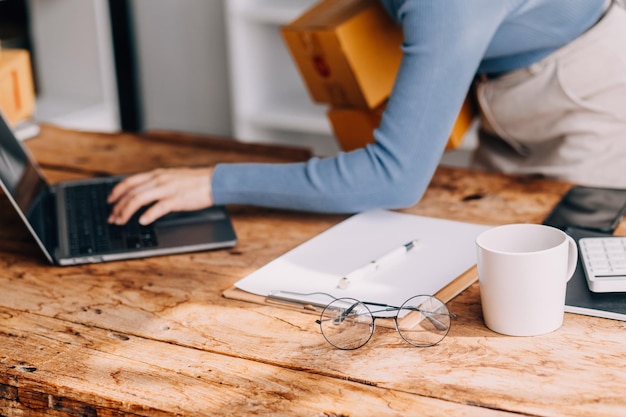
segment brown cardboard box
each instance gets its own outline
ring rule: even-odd
[[[380,123],[385,105],[384,102],[382,105],[372,110],[366,110],[342,108],[330,108],[327,115],[331,123],[332,129],[340,147],[344,151],[348,151],[364,147],[366,144],[374,142],[373,131],[377,128]],[[457,149],[460,145],[463,138],[473,121],[475,115],[474,104],[470,94],[464,102],[456,121],[450,134],[448,142],[446,146],[446,150]]]
[[[0,58],[0,107],[10,123],[14,125],[21,121],[28,119],[33,115],[35,104],[35,96],[29,51],[18,49],[3,49]]]
[[[402,32],[383,8],[378,0],[322,0],[294,21],[281,28],[281,33],[304,80],[313,101],[321,103],[327,103],[337,108],[373,109],[382,104],[389,96],[401,61]]]
[[[473,123],[474,119],[477,115],[477,111],[475,101],[474,90],[470,90],[470,91],[463,103],[452,130],[445,150],[450,150],[458,148],[461,144],[463,138]]]
[[[369,143],[374,142],[373,132],[378,126],[381,120],[383,111],[386,103],[372,110],[366,110],[346,108],[335,108],[331,107],[327,112],[327,116],[330,121],[333,132],[341,150],[345,151],[349,151],[363,147]]]

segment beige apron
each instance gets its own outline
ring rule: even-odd
[[[477,94],[481,109],[482,126],[479,133],[479,144],[473,156],[473,167],[513,174],[539,175],[589,185],[619,187],[626,187],[626,11],[614,4],[599,22],[577,39],[529,67],[511,72],[495,79],[480,82],[477,87]]]

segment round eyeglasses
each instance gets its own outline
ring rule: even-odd
[[[399,307],[370,302],[364,302],[351,298],[339,298],[331,302],[323,309],[320,319],[316,321],[320,326],[322,334],[329,344],[339,349],[352,350],[362,347],[369,341],[374,332],[376,319],[393,320],[396,330],[405,341],[411,345],[418,347],[429,347],[435,345],[445,338],[450,329],[452,316],[445,304],[435,296],[425,295],[419,295],[410,298]]]

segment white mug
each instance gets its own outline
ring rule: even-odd
[[[486,326],[495,332],[513,336],[530,336],[548,333],[558,329],[563,324],[566,291],[567,283],[574,273],[578,258],[577,246],[573,239],[561,230],[550,226],[534,224],[511,224],[492,228],[482,233],[476,238],[479,281],[483,314]]]

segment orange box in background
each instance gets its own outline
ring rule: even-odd
[[[471,126],[477,114],[476,104],[475,103],[474,90],[471,88],[463,103],[449,137],[445,150],[450,150],[458,148],[460,146],[465,135]]]
[[[370,143],[374,142],[374,138],[373,133],[380,123],[386,102],[380,106],[372,110],[366,110],[342,108],[330,108],[326,114],[331,124],[333,132],[341,150],[345,151],[349,151],[361,148]]]
[[[383,103],[389,96],[402,58],[401,44],[403,38],[401,30],[383,8],[378,0],[322,0],[294,21],[281,28],[281,33],[309,91],[314,102],[325,103],[337,108],[374,109]]]
[[[340,108],[330,108],[326,114],[330,122],[335,136],[340,147],[344,151],[349,151],[363,147],[375,140],[373,133],[380,123],[386,102],[380,106],[372,110],[367,110]],[[469,94],[464,102],[451,132],[446,146],[446,150],[451,150],[459,147],[465,134],[466,134],[472,123],[475,115],[474,102]]]
[[[34,112],[35,104],[35,96],[29,51],[18,49],[3,49],[0,55],[0,107],[12,125],[31,118]]]

